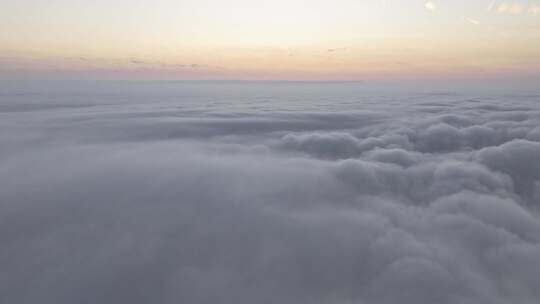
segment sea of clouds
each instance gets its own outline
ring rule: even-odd
[[[433,92],[408,93],[366,89],[360,84],[280,83],[70,83],[4,84],[0,99],[0,302],[17,304],[218,303],[280,303],[383,304],[387,303],[532,304],[540,301],[540,95]]]

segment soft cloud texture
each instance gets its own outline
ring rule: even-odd
[[[540,299],[540,220],[537,213],[540,196],[540,112],[537,95],[492,96],[477,94],[369,92],[359,84],[257,83],[84,83],[5,85],[0,97],[0,269],[0,303],[423,303],[537,303]]]

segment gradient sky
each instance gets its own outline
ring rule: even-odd
[[[316,79],[340,80],[427,78],[483,78],[515,76],[537,77],[540,66],[540,1],[443,0],[435,1],[409,0],[271,0],[152,0],[93,0],[22,0],[14,1],[0,0],[0,78],[34,77],[116,79]]]

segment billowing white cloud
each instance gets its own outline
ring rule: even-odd
[[[24,88],[20,84],[5,86],[0,98],[0,288],[1,303],[331,303],[537,303],[540,299],[540,221],[537,208],[540,197],[540,114],[537,95],[484,97],[455,94],[415,94],[367,93],[358,84],[260,83],[87,83],[42,84]]]

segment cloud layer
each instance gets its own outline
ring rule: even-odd
[[[540,299],[540,221],[538,214],[540,198],[540,115],[536,95],[479,96],[443,93],[375,94],[356,88],[357,84],[199,84],[97,84],[87,83],[78,86],[8,87],[0,97],[0,269],[0,303],[408,303],[537,303]]]

